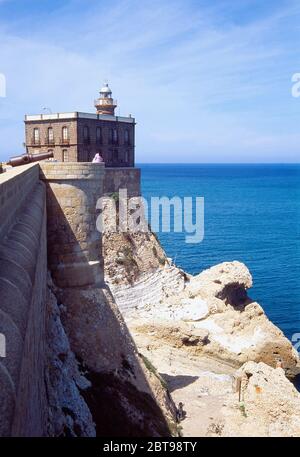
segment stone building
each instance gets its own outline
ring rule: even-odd
[[[115,110],[117,103],[112,97],[111,89],[106,83],[100,91],[100,96],[95,102],[96,113],[86,113],[78,112],[30,115],[25,115],[25,135],[26,149],[28,153],[53,152],[56,160],[64,162],[90,162],[96,153],[100,153],[107,167],[134,167],[135,160],[134,156],[135,146],[135,119],[131,117],[115,116]]]

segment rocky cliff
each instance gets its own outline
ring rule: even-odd
[[[0,370],[0,436],[144,436],[199,435],[299,435],[299,395],[288,379],[299,372],[299,357],[281,331],[270,322],[259,304],[249,298],[247,291],[252,286],[252,278],[247,268],[239,262],[224,263],[193,277],[180,270],[168,260],[154,233],[149,232],[131,233],[106,232],[101,236],[97,227],[98,195],[105,195],[105,167],[91,164],[48,163],[23,166],[0,177],[1,202],[0,291],[0,336],[5,337],[6,354],[1,353]],[[175,422],[176,404],[184,402],[187,418],[180,424]],[[47,265],[56,283],[49,274],[47,284]]]
[[[151,257],[154,264],[149,270],[140,260],[141,271],[135,263],[135,276],[129,281],[120,271],[115,250],[116,242],[111,245],[108,236],[104,242],[106,273],[106,279],[140,352],[151,361],[165,381],[175,402],[184,402],[187,414],[186,418],[182,423],[184,436],[235,436],[239,435],[248,436],[300,436],[300,413],[296,410],[300,396],[288,379],[300,372],[299,356],[289,341],[279,329],[269,321],[261,306],[247,295],[247,291],[252,285],[252,277],[246,266],[239,262],[226,262],[211,268],[193,277],[170,264],[154,236],[150,234],[147,243],[142,239],[129,240],[120,233],[119,242],[135,259],[135,253],[146,252],[146,266],[151,265]],[[241,370],[254,372],[249,375],[250,382],[245,393],[245,405],[239,398],[234,386]],[[156,264],[156,251],[166,261]],[[119,280],[115,281],[115,274],[119,270]],[[259,416],[260,430],[255,427]],[[253,379],[258,380],[254,386]]]
[[[48,286],[47,313],[48,343],[46,381],[49,410],[48,421],[48,436],[170,436],[176,432],[175,407],[165,383],[152,366],[138,351],[133,340],[108,288],[66,289],[56,288],[49,275]]]

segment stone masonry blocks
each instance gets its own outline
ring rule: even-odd
[[[45,322],[44,315],[47,265],[45,224],[46,220],[45,187],[39,180],[39,165],[35,163],[10,170],[0,176],[0,320],[0,332],[4,335],[6,343],[6,357],[0,359],[0,436],[42,436],[46,429],[46,396],[44,390],[44,358]]]
[[[47,191],[48,221],[48,260],[55,282],[61,287],[73,287],[103,284],[103,263],[101,249],[101,236],[96,227],[96,207],[97,199],[103,195],[104,170],[104,164],[80,163],[60,163],[42,162],[40,178],[46,183]]]

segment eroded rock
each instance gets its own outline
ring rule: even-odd
[[[48,436],[96,436],[96,431],[94,422],[89,409],[81,393],[90,387],[90,383],[79,370],[78,362],[71,348],[66,334],[61,321],[61,313],[55,296],[49,288],[47,303],[47,341],[48,343],[45,379],[47,389],[48,401]]]

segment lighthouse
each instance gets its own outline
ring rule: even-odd
[[[100,97],[95,101],[95,105],[97,112],[97,114],[106,115],[110,115],[114,116],[114,112],[116,107],[117,107],[117,101],[112,98],[112,92],[107,83],[106,83],[101,89],[99,93]]]
[[[26,115],[25,120],[26,147],[29,154],[53,153],[55,160],[65,162],[91,162],[97,152],[102,156],[106,168],[134,167],[135,135],[135,119],[131,116],[115,116],[115,110],[117,103],[112,96],[112,91],[107,83],[101,88],[99,98],[93,102],[98,113],[69,112],[55,113],[46,113],[34,115]]]

